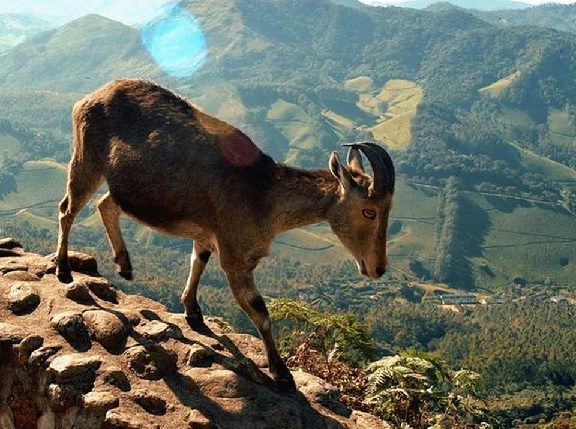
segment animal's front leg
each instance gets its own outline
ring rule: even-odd
[[[181,296],[181,300],[184,306],[186,318],[189,324],[193,329],[198,330],[205,327],[202,314],[201,309],[197,301],[197,290],[201,276],[212,253],[195,240],[190,261],[191,266],[190,271],[185,288]]]
[[[271,322],[268,311],[262,297],[255,288],[253,276],[251,271],[230,271],[226,272],[231,289],[235,298],[241,307],[247,314],[259,332],[264,344],[267,356],[269,369],[274,379],[280,386],[291,389],[295,389],[295,383],[292,375],[280,356],[278,352],[273,338]]]

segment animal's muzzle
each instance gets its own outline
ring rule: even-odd
[[[386,271],[386,267],[384,266],[379,266],[375,268],[374,272],[368,272],[366,265],[364,260],[362,260],[358,265],[359,272],[363,275],[369,276],[370,277],[374,279],[378,279],[384,275]]]

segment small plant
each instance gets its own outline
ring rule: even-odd
[[[268,305],[269,312],[275,320],[275,325],[279,330],[279,348],[290,367],[297,367],[328,381],[340,390],[342,402],[354,409],[372,412],[372,407],[364,401],[368,379],[366,370],[362,368],[371,358],[374,347],[367,325],[361,322],[351,313],[333,313],[319,311],[290,299],[272,299]]]
[[[474,401],[479,397],[478,390],[481,384],[480,376],[476,373],[468,370],[453,371],[441,360],[429,354],[413,350],[409,350],[394,356],[385,357],[371,364],[367,368],[369,372],[366,402],[374,407],[377,414],[401,427],[422,428],[424,421],[432,427],[440,427],[441,422],[449,421],[458,423],[476,417],[481,414]],[[427,418],[423,418],[426,412]]]
[[[290,299],[272,299],[267,305],[271,316],[279,327],[280,333],[279,340],[281,353],[290,356],[295,356],[300,348],[312,348],[320,353],[329,369],[333,361],[337,360],[353,366],[361,366],[369,361],[373,353],[374,345],[367,325],[359,321],[353,313],[336,313],[319,311]]]

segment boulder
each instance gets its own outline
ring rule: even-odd
[[[93,339],[97,341],[109,352],[115,354],[121,353],[124,349],[128,335],[130,331],[129,325],[122,320],[118,315],[113,312],[105,310],[88,310],[82,313],[82,318]]]
[[[71,310],[56,313],[50,320],[52,327],[75,349],[79,351],[86,351],[90,349],[92,345],[89,332],[83,321],[82,313]]]
[[[10,289],[8,296],[8,308],[15,314],[20,315],[30,313],[36,309],[40,302],[40,296],[32,285],[27,282],[15,282]]]

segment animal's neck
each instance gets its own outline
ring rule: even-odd
[[[274,223],[276,227],[276,233],[307,225],[325,221],[330,207],[334,204],[338,197],[339,182],[328,171],[320,170],[302,170],[278,165],[276,175],[276,189],[274,212]]]

